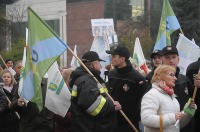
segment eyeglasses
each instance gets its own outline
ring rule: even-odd
[[[168,75],[172,77],[175,77],[175,74],[171,73],[170,74],[166,74],[164,75]]]

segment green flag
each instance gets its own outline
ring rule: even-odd
[[[41,18],[29,7],[28,8],[28,29],[29,33],[27,49],[27,55],[26,59],[24,75],[23,78],[24,78],[21,96],[25,98],[25,99],[36,103],[39,109],[40,110],[41,110],[43,106],[42,93],[41,86],[42,78],[49,68],[53,63],[67,48],[67,46],[58,36]]]
[[[163,0],[163,7],[162,14],[161,16],[159,29],[157,37],[155,46],[154,47],[154,51],[157,50],[161,50],[165,47],[169,45],[171,45],[171,43],[170,34],[174,32],[176,30],[180,28],[180,25],[176,17],[168,0]]]
[[[190,107],[192,100],[190,97],[188,101],[185,105],[184,108],[184,112],[189,115],[193,117],[195,113],[196,109]]]

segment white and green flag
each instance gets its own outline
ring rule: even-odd
[[[52,66],[49,69],[47,73],[48,75],[48,80],[46,93],[45,106],[46,107],[51,111],[56,114],[61,115],[59,116],[65,117],[66,114],[71,104],[70,102],[71,96],[70,92],[58,68],[58,66],[57,62],[54,62]]]

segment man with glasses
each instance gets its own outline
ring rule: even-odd
[[[183,110],[184,106],[187,102],[190,97],[192,97],[193,92],[194,88],[194,87],[190,81],[189,78],[184,75],[179,73],[180,71],[179,67],[178,66],[179,60],[179,56],[177,48],[172,46],[167,46],[162,49],[162,58],[163,64],[169,65],[175,67],[176,69],[176,73],[175,75],[177,79],[175,83],[174,92],[175,93],[177,97],[176,97],[180,105],[180,110]],[[193,119],[191,122],[180,130],[180,132],[194,132],[194,126]]]

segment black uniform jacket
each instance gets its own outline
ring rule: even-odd
[[[147,84],[145,79],[137,70],[133,69],[132,65],[129,62],[128,65],[125,67],[119,69],[117,68],[113,69],[109,74],[109,86],[111,90],[111,96],[112,96],[114,100],[119,101],[122,107],[122,109],[127,116],[138,129],[138,124],[140,120],[140,104],[142,97],[144,94],[147,88]],[[118,115],[118,124],[120,128],[120,125],[128,124],[126,120],[122,116],[119,112]]]
[[[175,93],[177,97],[176,97],[180,105],[180,111],[182,111],[189,98],[192,97],[193,92],[194,88],[193,84],[191,82],[188,77],[182,74],[179,74],[180,70],[177,66],[176,71],[176,75],[175,75],[177,79],[175,83],[174,92]],[[194,127],[193,120],[192,121],[180,130],[180,132],[193,132]]]

